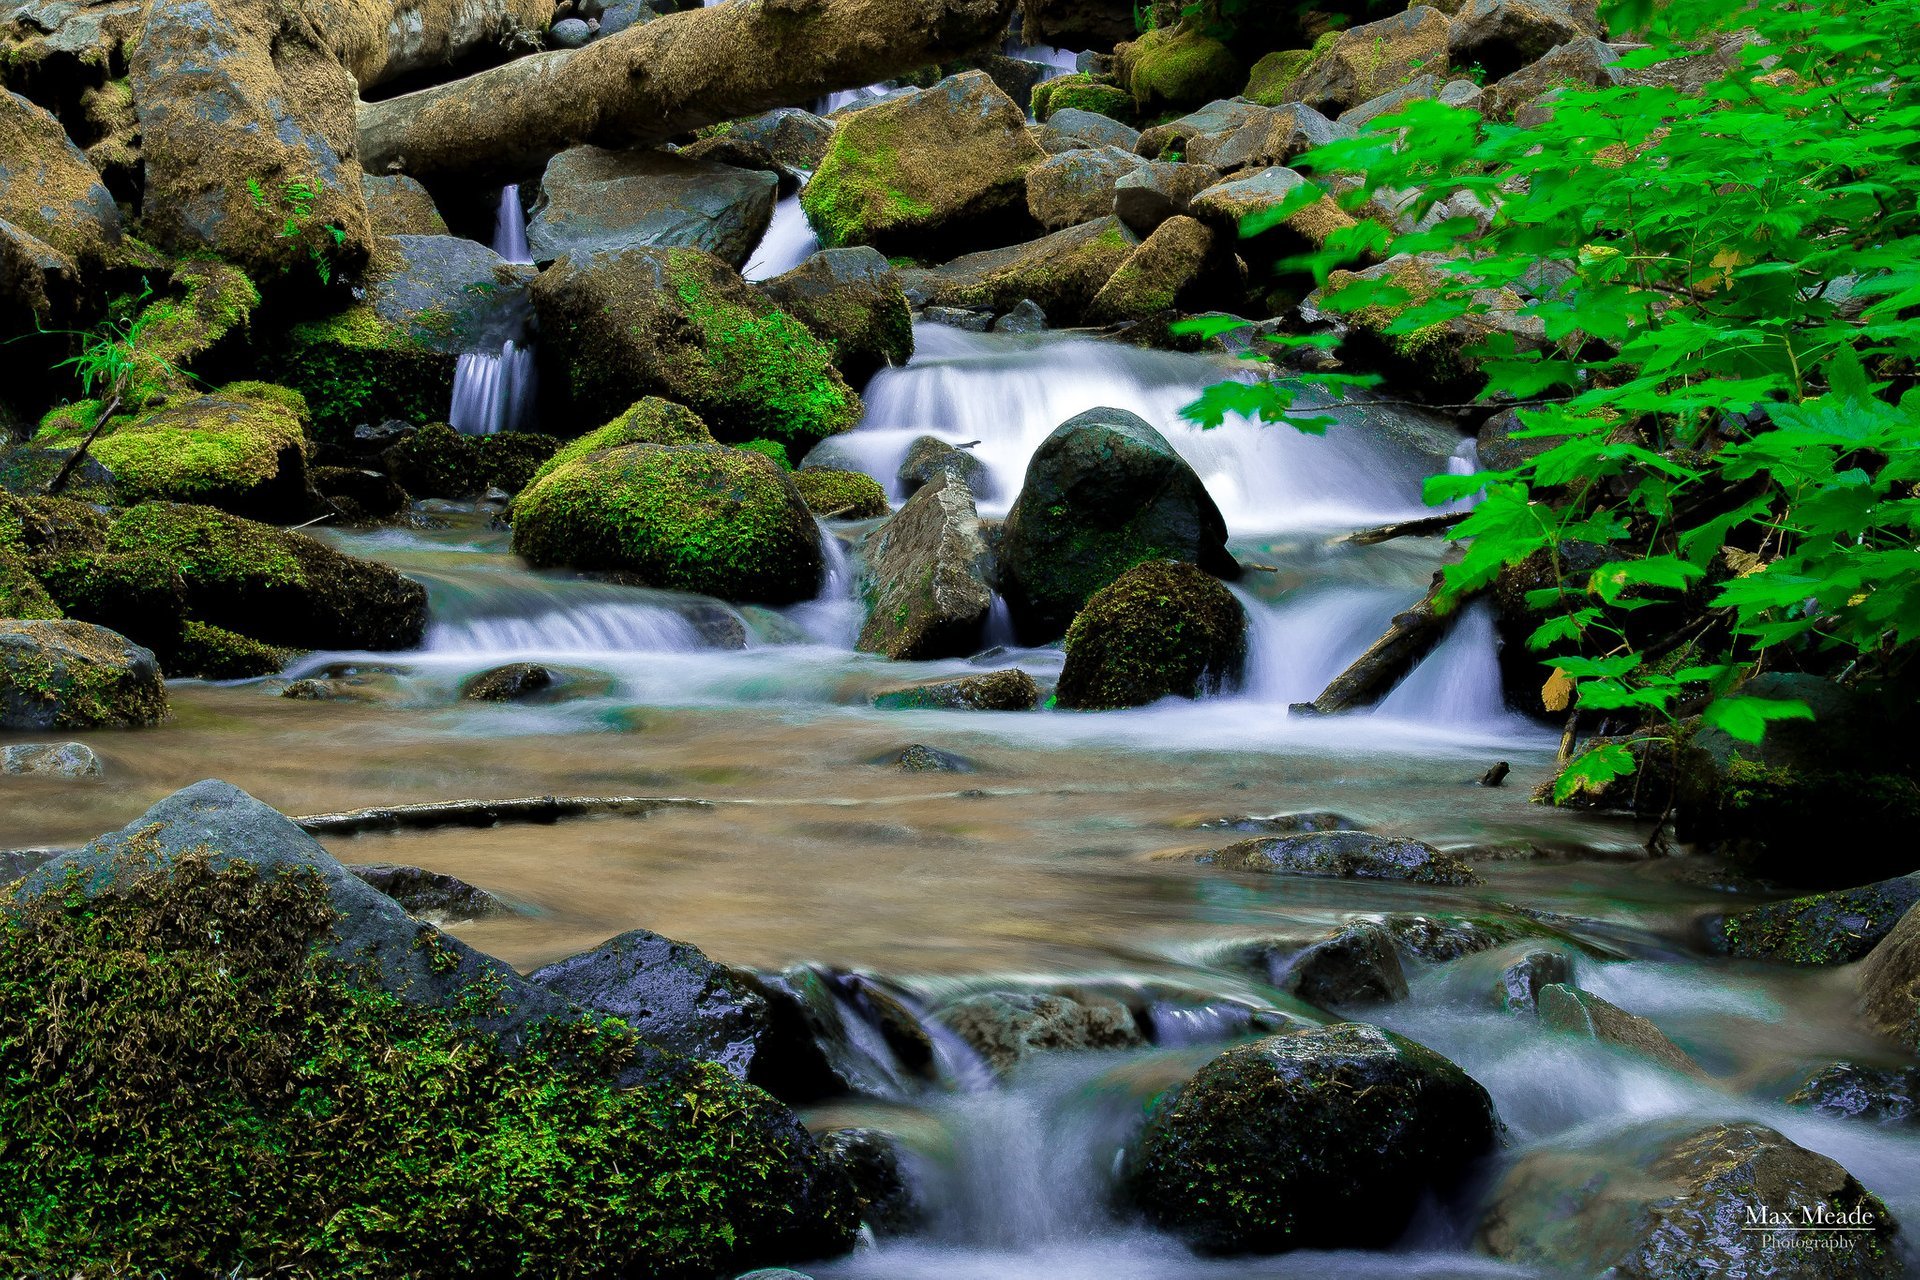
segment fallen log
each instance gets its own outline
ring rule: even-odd
[[[469,799],[375,807],[292,818],[294,823],[313,836],[343,836],[444,827],[489,827],[510,823],[550,824],[563,819],[614,814],[642,816],[667,808],[707,808],[711,802],[682,798],[555,796],[550,795],[493,800]]]
[[[1374,545],[1402,537],[1438,535],[1464,521],[1470,512],[1461,511],[1399,522],[1352,532],[1336,540],[1362,546]]]
[[[1291,711],[1304,715],[1336,715],[1375,704],[1403,679],[1449,632],[1458,616],[1458,608],[1442,613],[1435,607],[1444,577],[1436,571],[1426,594],[1414,605],[1393,618],[1386,632],[1330,683],[1312,702],[1292,704]]]
[[[1014,0],[728,0],[712,7],[673,13],[574,50],[532,55],[454,82],[359,107],[360,162],[371,173],[404,172],[422,180],[499,181],[518,179],[568,147],[588,143],[611,147],[654,144],[709,124],[756,114],[963,56],[1001,38]]]
[[[363,91],[410,74],[480,56],[541,48],[543,31],[553,15],[551,0],[305,0],[303,8],[337,57]]]

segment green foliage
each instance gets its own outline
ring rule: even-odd
[[[284,181],[270,194],[257,178],[249,177],[246,183],[250,200],[255,208],[281,218],[282,224],[277,236],[282,239],[309,240],[308,253],[316,274],[322,285],[331,284],[332,267],[321,245],[310,232],[317,231],[327,242],[327,247],[336,248],[345,241],[346,231],[335,223],[312,224],[314,204],[318,201],[322,188],[306,178],[291,178]]]
[[[1519,402],[1523,438],[1551,445],[1511,470],[1429,480],[1428,501],[1480,500],[1454,534],[1467,551],[1446,573],[1447,603],[1493,584],[1507,567],[1543,555],[1553,563],[1552,585],[1526,596],[1540,621],[1531,643],[1570,685],[1578,707],[1671,721],[1704,706],[1707,720],[1745,741],[1806,708],[1726,696],[1746,672],[1777,665],[1860,675],[1898,673],[1920,635],[1920,397],[1912,354],[1920,337],[1920,48],[1914,40],[1920,4],[1827,0],[1731,7],[1710,0],[1632,1],[1615,14],[1615,29],[1644,26],[1651,47],[1622,61],[1627,70],[1697,55],[1682,43],[1747,27],[1759,36],[1699,93],[1685,93],[1655,78],[1603,88],[1564,87],[1538,124],[1501,124],[1434,101],[1418,101],[1297,163],[1323,177],[1358,175],[1349,208],[1381,189],[1422,192],[1412,216],[1461,191],[1497,209],[1485,236],[1466,218],[1398,237],[1365,219],[1292,266],[1320,277],[1365,255],[1430,254],[1437,285],[1416,295],[1386,279],[1355,283],[1329,299],[1334,308],[1396,308],[1385,334],[1409,335],[1484,310],[1486,290],[1513,290],[1545,328],[1546,344],[1528,351],[1497,335],[1473,349],[1487,398]],[[1231,412],[1290,422],[1296,382],[1213,388],[1189,413],[1211,424]],[[1590,573],[1561,572],[1563,550],[1576,542],[1606,549],[1606,562]],[[1634,763],[1610,756],[1577,764],[1576,786]],[[1367,384],[1360,376],[1314,378],[1336,388]]]
[[[757,438],[745,442],[735,447],[762,454],[770,458],[784,471],[793,470],[785,445],[778,441],[761,438]]]
[[[863,473],[831,468],[811,467],[793,473],[794,484],[812,512],[819,516],[857,520],[886,515],[891,508],[884,490],[877,481]]]

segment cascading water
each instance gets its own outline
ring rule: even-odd
[[[469,352],[460,356],[456,368],[449,422],[455,430],[472,435],[489,435],[522,427],[529,419],[535,385],[534,351],[525,336],[506,339],[498,351]],[[532,263],[517,183],[503,188],[497,208],[492,248],[508,263],[527,264]]]
[[[741,273],[747,280],[764,280],[780,275],[799,265],[820,248],[820,244],[801,207],[798,192],[777,201],[768,230]],[[803,185],[810,175],[801,174]]]

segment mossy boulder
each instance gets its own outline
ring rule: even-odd
[[[527,229],[528,248],[539,261],[633,247],[689,247],[705,250],[737,269],[745,264],[763,238],[772,217],[778,180],[775,174],[667,151],[617,150],[585,145],[564,151],[548,162]]]
[[[45,244],[80,269],[90,271],[99,268],[118,246],[122,233],[119,210],[95,168],[72,142],[53,113],[17,94],[0,89],[0,219]]]
[[[449,230],[431,195],[423,185],[404,174],[376,175],[362,173],[361,178],[363,198],[367,207],[371,231],[377,236],[410,235],[448,236]]]
[[[831,121],[799,108],[780,108],[761,115],[714,125],[702,132],[704,137],[717,137],[764,146],[773,160],[786,168],[811,172],[819,166],[831,143],[835,125]]]
[[[1130,93],[1109,80],[1086,73],[1076,72],[1043,81],[1032,90],[1030,102],[1034,119],[1048,123],[1060,112],[1075,111],[1102,116],[1126,124],[1136,119],[1135,103]]]
[[[1078,324],[1094,297],[1137,246],[1137,238],[1115,218],[1105,217],[1052,233],[1040,239],[962,256],[935,268],[907,268],[900,273],[909,299],[919,306],[976,309],[1005,313],[1027,299],[1039,306],[1049,321],[1057,325]]]
[[[1337,39],[1337,32],[1329,32],[1320,37],[1312,49],[1277,50],[1267,53],[1252,66],[1245,86],[1240,96],[1256,104],[1277,107],[1298,100],[1293,93],[1293,85]]]
[[[1039,225],[1050,231],[1100,219],[1113,211],[1113,190],[1117,182],[1143,163],[1139,156],[1115,146],[1083,146],[1052,156],[1029,170],[1027,177],[1027,206],[1030,214]]]
[[[236,632],[187,618],[165,655],[164,666],[170,676],[223,680],[250,679],[273,674],[281,670],[297,651],[267,644]]]
[[[1185,21],[1174,26],[1152,30],[1116,48],[1114,58],[1115,76],[1129,91],[1140,114],[1147,115],[1182,109],[1232,96],[1245,83],[1246,67],[1227,44],[1209,34],[1198,21]]]
[[[1173,310],[1204,310],[1210,299],[1205,296],[1210,287],[1225,292],[1208,277],[1232,278],[1219,259],[1216,234],[1207,226],[1189,217],[1175,216],[1161,223],[1115,272],[1088,307],[1088,320],[1094,324],[1131,321]]]
[[[1099,710],[1146,705],[1165,697],[1198,698],[1236,683],[1245,661],[1247,621],[1243,607],[1219,581],[1191,564],[1155,559],[1135,566],[1090,598],[1066,632],[1066,660],[1056,692],[1057,704],[1068,709]]]
[[[530,291],[540,318],[543,354],[551,371],[542,386],[565,397],[573,413],[589,421],[608,421],[630,407],[636,395],[658,395],[692,408],[723,442],[776,439],[798,457],[818,439],[852,428],[862,415],[861,401],[834,366],[832,349],[797,319],[746,285],[728,265],[694,249],[632,249],[563,259],[541,274]]]
[[[926,659],[965,656],[979,649],[993,601],[990,573],[991,558],[970,491],[953,475],[941,475],[913,495],[894,516],[868,537],[860,582],[868,612],[855,648],[897,659]]]
[[[0,619],[22,620],[57,619],[65,615],[25,560],[16,551],[0,548]]]
[[[1034,644],[1058,639],[1088,600],[1138,563],[1169,559],[1193,563],[1218,577],[1237,578],[1240,569],[1226,551],[1226,524],[1199,478],[1160,433],[1134,413],[1102,407],[1079,415],[1058,426],[1032,455],[1021,492],[1009,514],[999,548],[1002,586],[1023,642]]]
[[[1194,196],[1189,207],[1193,216],[1225,234],[1239,235],[1250,219],[1260,219],[1263,228],[1270,228],[1283,208],[1307,200],[1276,224],[1307,244],[1320,247],[1336,232],[1353,227],[1354,219],[1325,194],[1317,194],[1313,183],[1292,169],[1271,165],[1209,186]]]
[[[474,496],[488,487],[489,481],[482,464],[482,443],[489,438],[462,434],[444,422],[431,422],[412,432],[382,452],[380,460],[392,478],[412,496],[460,499]]]
[[[1157,1227],[1176,1232],[1207,1252],[1236,1253],[1376,1245],[1401,1233],[1424,1198],[1451,1189],[1495,1144],[1498,1123],[1487,1091],[1456,1065],[1421,1044],[1368,1025],[1343,1023],[1263,1039],[1230,1049],[1206,1065],[1182,1088],[1156,1102],[1126,1171],[1130,1198]]]
[[[116,554],[156,555],[176,566],[185,585],[188,617],[271,645],[302,648],[395,649],[417,646],[425,629],[426,590],[389,567],[344,555],[301,533],[282,530],[202,506],[150,503],[127,509],[116,517],[106,533],[104,551]]]
[[[1459,856],[1413,839],[1390,837],[1354,830],[1332,830],[1306,832],[1245,840],[1220,850],[1180,856],[1184,859],[1230,871],[1288,874],[1347,879],[1392,880],[1431,885],[1471,885],[1480,881],[1469,864]]]
[[[165,556],[151,550],[126,553],[87,551],[43,552],[32,557],[31,568],[60,607],[62,615],[111,629],[156,652],[169,675],[182,675],[167,660],[186,618],[185,582],[179,569]]]
[[[676,445],[715,444],[713,436],[699,416],[685,406],[656,397],[643,397],[605,425],[565,443],[537,468],[528,482],[532,484],[561,468],[595,453],[633,444]]]
[[[888,514],[890,507],[885,491],[876,480],[860,472],[827,468],[805,468],[793,474],[793,482],[811,511],[824,518],[855,520],[870,519]]]
[[[591,453],[555,468],[524,491],[515,503],[513,549],[535,566],[615,572],[649,586],[695,592],[731,600],[783,604],[811,598],[818,592],[823,564],[816,523],[790,478],[772,460],[753,452],[710,445],[631,444]]]
[[[1719,952],[1740,958],[1780,961],[1800,965],[1845,964],[1864,957],[1920,899],[1920,872],[1856,888],[1806,896],[1709,918],[1704,922],[1708,941]]]
[[[1748,1274],[1791,1276],[1808,1280],[1888,1280],[1905,1274],[1897,1223],[1881,1201],[1835,1161],[1797,1145],[1773,1129],[1751,1122],[1707,1122],[1682,1117],[1653,1120],[1576,1146],[1536,1148],[1515,1161],[1494,1190],[1474,1241],[1480,1250],[1500,1259],[1555,1275],[1652,1277]],[[1782,1225],[1852,1221],[1867,1229],[1850,1235],[1850,1248],[1806,1249],[1801,1232],[1754,1230],[1750,1212],[1758,1210]]]
[[[1026,672],[1016,668],[974,676],[920,682],[876,693],[872,700],[874,705],[883,709],[912,710],[1030,711],[1038,705],[1040,696],[1039,686]]]
[[[912,317],[897,271],[876,249],[862,247],[821,250],[788,272],[755,286],[770,300],[802,323],[831,348],[833,363],[852,386],[861,386],[882,368],[907,364],[913,353]]]
[[[1283,88],[1294,99],[1326,112],[1338,112],[1362,104],[1422,74],[1446,75],[1451,28],[1448,16],[1431,6],[1417,5],[1404,12],[1340,32],[1315,50],[1309,64]]]
[[[947,257],[957,250],[1014,239],[1025,225],[1024,188],[1026,171],[1045,157],[1027,130],[1025,113],[983,71],[972,71],[948,78],[931,87],[841,116],[826,155],[801,196],[803,210],[822,242],[832,248],[869,243],[888,255],[913,254]]]
[[[227,784],[205,781],[164,800],[128,827],[39,869],[0,901],[0,1061],[8,1080],[0,1177],[35,1206],[26,1234],[0,1246],[8,1265],[163,1272],[308,1269],[339,1276],[434,1272],[604,1274],[619,1270],[684,1280],[839,1252],[851,1245],[856,1223],[852,1192],[787,1109],[717,1067],[666,1054],[566,1002],[407,912],[340,865],[289,821]],[[43,1015],[49,999],[68,1012],[58,1025]],[[112,1073],[74,1069],[112,1058]]]
[[[144,726],[158,723],[167,713],[167,698],[154,653],[101,626],[70,620],[0,621],[0,728],[33,730]]]

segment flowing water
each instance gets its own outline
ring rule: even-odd
[[[1848,973],[1763,967],[1708,957],[1697,917],[1736,902],[1694,858],[1647,858],[1639,825],[1530,804],[1529,791],[1552,774],[1554,734],[1501,708],[1492,618],[1470,608],[1450,636],[1371,714],[1325,719],[1289,717],[1420,593],[1449,550],[1431,539],[1355,547],[1340,532],[1418,513],[1421,475],[1470,462],[1447,423],[1349,406],[1324,440],[1237,421],[1204,432],[1181,423],[1178,408],[1236,365],[1061,336],[976,335],[922,325],[915,360],[872,380],[865,423],[835,446],[889,486],[911,439],[925,432],[974,449],[991,484],[988,514],[1006,511],[1033,450],[1064,418],[1104,403],[1135,410],[1160,428],[1209,484],[1249,573],[1233,588],[1249,615],[1249,667],[1240,685],[1213,698],[1108,713],[879,711],[871,695],[906,680],[1017,666],[1050,683],[1060,652],[1000,647],[968,659],[897,664],[854,652],[858,524],[822,528],[826,567],[817,599],[779,611],[528,571],[477,513],[432,528],[325,534],[343,548],[393,564],[428,586],[433,623],[417,652],[307,655],[285,673],[333,679],[341,701],[286,701],[274,681],[175,685],[173,719],[157,730],[90,738],[107,765],[101,783],[9,782],[0,799],[7,845],[68,843],[129,820],[160,795],[204,776],[224,777],[289,813],[478,795],[632,793],[701,799],[645,817],[330,840],[342,860],[406,862],[456,874],[523,909],[454,928],[473,945],[530,968],[640,926],[694,943],[718,960],[772,970],[806,962],[879,975],[919,1010],[966,991],[1078,988],[1118,994],[1148,1014],[1153,1048],[1042,1058],[998,1084],[948,1035],[938,1084],[912,1083],[851,1004],[841,1009],[875,1095],[813,1109],[810,1124],[869,1124],[899,1136],[931,1218],[925,1230],[810,1269],[824,1280],[1225,1280],[1229,1277],[1472,1277],[1521,1274],[1470,1252],[1473,1188],[1421,1217],[1401,1240],[1355,1238],[1380,1250],[1224,1262],[1199,1258],[1113,1209],[1114,1164],[1149,1099],[1267,1016],[1321,1017],[1232,962],[1235,947],[1256,939],[1309,939],[1356,917],[1402,912],[1471,914],[1530,928],[1538,935],[1443,965],[1411,964],[1412,999],[1362,1013],[1458,1060],[1495,1098],[1513,1154],[1657,1115],[1758,1119],[1839,1160],[1910,1222],[1920,1220],[1920,1139],[1782,1106],[1795,1076],[1837,1058],[1885,1058],[1851,1020]],[[1459,889],[1225,873],[1160,856],[1239,840],[1249,817],[1329,809],[1370,830],[1415,836],[1473,858],[1484,883]],[[1542,945],[1571,957],[1580,985],[1654,1020],[1712,1073],[1700,1081],[1494,1011],[1488,989],[1519,953]],[[544,701],[510,706],[461,701],[462,680],[513,659],[547,662],[562,678]],[[911,742],[961,756],[968,772],[906,772],[888,761]],[[1496,759],[1513,766],[1505,787],[1474,785]]]
[[[472,435],[489,435],[527,425],[535,391],[535,357],[532,342],[523,335],[505,340],[499,349],[464,353],[458,358],[448,421],[455,430]],[[507,263],[530,264],[532,259],[526,236],[525,215],[517,183],[505,186],[498,200],[492,248]]]

